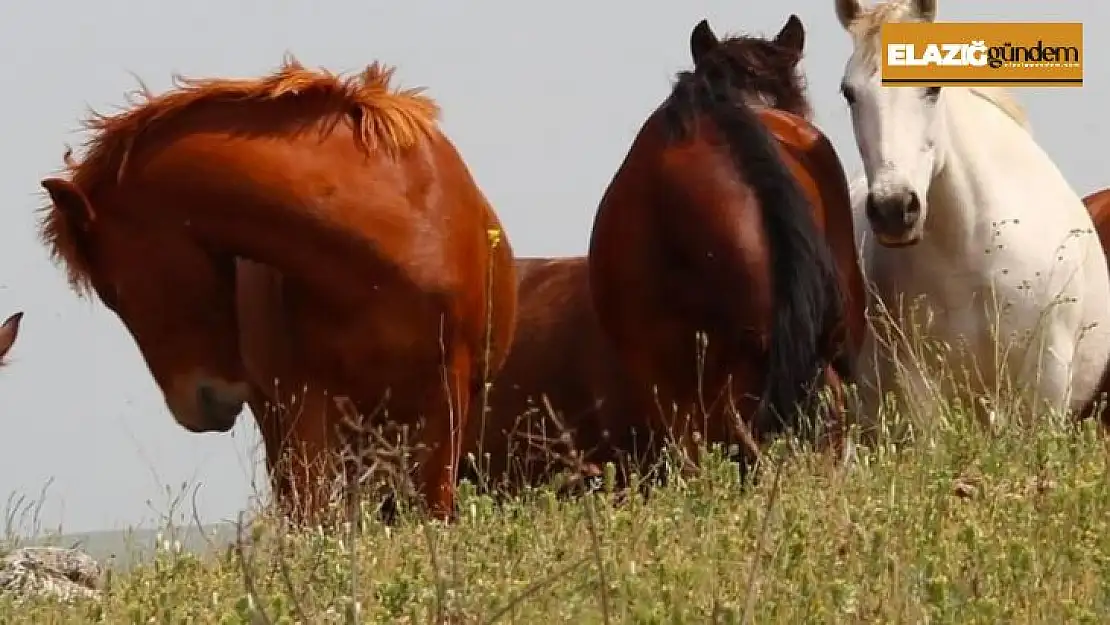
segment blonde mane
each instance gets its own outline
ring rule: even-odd
[[[390,85],[395,68],[373,62],[358,75],[345,77],[322,70],[308,70],[292,56],[287,56],[280,67],[270,75],[247,79],[174,77],[174,89],[157,95],[140,83],[139,91],[128,99],[132,107],[114,115],[91,112],[81,125],[92,134],[85,144],[85,157],[78,162],[67,149],[64,158],[64,170],[79,189],[87,190],[103,182],[122,179],[132,149],[142,136],[153,128],[181,118],[203,106],[217,104],[244,108],[285,99],[306,99],[327,104],[325,110],[336,116],[349,115],[355,122],[355,139],[364,150],[378,149],[394,155],[435,134],[440,111],[435,101],[422,93],[423,88],[397,89]],[[40,226],[40,235],[55,261],[62,261],[66,268],[70,284],[78,294],[85,294],[90,290],[89,266],[76,232],[67,221],[65,214],[48,204]]]
[[[1010,91],[1000,87],[975,86],[966,88],[973,94],[993,104],[1027,132],[1032,133],[1032,128],[1025,109]]]
[[[854,41],[857,52],[863,61],[878,67],[881,60],[881,27],[886,23],[912,22],[922,21],[914,12],[912,0],[889,0],[865,9],[853,20],[848,29]],[[965,87],[973,94],[994,105],[1027,132],[1031,132],[1031,126],[1026,111],[1010,91],[1000,87]]]

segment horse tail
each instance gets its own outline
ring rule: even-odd
[[[823,342],[830,317],[841,321],[844,316],[840,284],[831,251],[816,227],[811,206],[801,187],[781,159],[774,139],[750,106],[727,97],[723,89],[715,89],[703,82],[704,104],[728,143],[731,156],[759,202],[770,253],[770,267],[776,307],[772,327],[765,384],[755,424],[760,433],[775,433],[799,424],[799,411],[809,414],[816,386],[827,363]],[[843,368],[848,360],[841,358],[836,364]]]

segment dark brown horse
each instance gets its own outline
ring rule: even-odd
[[[588,268],[585,257],[519,258],[516,262],[519,294],[516,333],[510,355],[494,381],[485,418],[473,417],[466,448],[479,463],[467,476],[488,478],[494,485],[512,488],[522,484],[535,484],[561,470],[592,473],[605,462],[620,460],[623,452],[635,453],[637,444],[629,416],[637,413],[635,389],[605,338],[593,310],[588,281]]]
[[[800,20],[792,15],[773,41],[741,36],[720,41],[703,20],[690,35],[694,70],[679,74],[669,98],[647,119],[605,193],[597,212],[589,252],[591,292],[600,323],[645,393],[655,392],[666,431],[696,456],[695,433],[710,442],[737,443],[749,458],[757,454],[756,445],[768,435],[801,425],[799,411],[808,412],[822,380],[838,391],[841,381],[853,379],[852,365],[864,335],[864,291],[853,240],[848,184],[838,156],[826,136],[807,119],[809,111],[797,65],[802,56],[804,33]]]
[[[347,78],[308,70],[290,59],[275,74],[259,79],[181,79],[175,90],[156,96],[145,92],[142,102],[117,116],[94,116],[87,124],[94,133],[82,162],[67,159],[69,176],[42,180],[51,201],[43,222],[43,239],[68,268],[71,283],[79,293],[93,289],[130,331],[177,422],[193,432],[228,431],[246,401],[294,406],[295,414],[282,414],[280,429],[261,418],[268,457],[295,455],[310,468],[274,477],[278,495],[288,502],[295,494],[308,513],[323,505],[321,488],[340,475],[335,452],[343,448],[333,396],[345,394],[362,414],[380,420],[383,404],[392,422],[423,427],[414,437],[426,447],[416,455],[418,488],[436,515],[450,514],[462,435],[473,398],[504,360],[514,330],[516,286],[511,250],[499,222],[455,148],[437,127],[438,106],[417,92],[390,88],[391,71],[373,63],[359,76]],[[287,358],[272,360],[242,357],[238,338],[243,320],[236,304],[236,260],[240,258],[264,264],[283,275],[285,301],[281,314],[298,333],[289,337]]]
[[[23,312],[16,312],[7,318],[0,326],[0,367],[4,364],[7,355],[17,339],[23,314]]]

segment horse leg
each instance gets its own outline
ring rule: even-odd
[[[252,386],[250,399],[248,403],[262,439],[267,474],[271,487],[272,498],[279,503],[288,500],[290,488],[288,477],[279,468],[284,436],[281,426],[282,422],[275,408],[271,406],[267,397],[258,387]]]
[[[858,367],[859,377],[860,434],[862,439],[876,445],[885,435],[901,436],[903,432],[894,432],[891,428],[896,425],[907,423],[933,423],[938,411],[938,402],[944,397],[935,384],[930,384],[929,377],[921,370],[921,362],[894,338],[885,343],[874,336],[875,332],[869,332],[865,340]],[[888,394],[893,394],[893,402],[888,401]]]
[[[847,434],[848,420],[846,408],[847,395],[845,391],[842,375],[835,364],[824,367],[823,376],[824,386],[827,390],[828,401],[823,403],[819,406],[823,423],[821,436],[818,442],[818,449],[829,451],[834,458],[839,458],[840,465],[847,465],[851,460],[853,454]]]
[[[282,414],[273,416],[287,425],[282,430],[278,456],[273,469],[279,477],[276,481],[284,485],[282,504],[293,518],[299,522],[314,523],[323,521],[331,503],[331,489],[334,485],[336,458],[332,455],[334,434],[331,430],[333,406],[331,397],[327,393],[307,390],[299,397],[289,401]]]
[[[437,392],[429,393],[429,407],[424,412],[427,418],[423,438],[429,445],[419,469],[419,488],[433,517],[448,521],[455,514],[455,487],[461,452],[461,444],[471,399],[474,376],[470,350],[456,340],[448,353],[446,371],[446,384],[441,384]]]
[[[880,350],[878,342],[869,328],[855,363],[856,381],[856,390],[854,395],[855,419],[860,426],[861,434],[870,439],[877,429],[884,389],[892,386],[893,381],[887,378],[888,373],[885,360],[880,358]]]

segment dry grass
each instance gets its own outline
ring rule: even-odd
[[[1006,414],[1029,404],[995,401],[989,423],[961,408],[969,403],[950,402],[926,420],[885,412],[872,435],[855,438],[852,463],[840,467],[795,441],[782,439],[767,449],[758,481],[741,482],[734,467],[713,453],[700,472],[655,489],[649,498],[613,493],[611,469],[600,492],[571,499],[557,497],[554,488],[535,489],[501,504],[466,484],[460,494],[461,519],[448,527],[404,512],[396,526],[384,527],[370,508],[335,532],[293,530],[263,510],[228,552],[204,559],[176,547],[170,529],[150,563],[110,577],[100,603],[0,602],[0,622],[69,623],[688,623],[956,622],[1101,623],[1110,618],[1110,490],[1105,435],[1095,422],[1079,424],[1055,415]],[[954,380],[967,374],[938,373],[945,360],[915,347],[914,365]]]
[[[243,544],[207,562],[164,542],[151,563],[111,578],[101,604],[0,603],[0,621],[46,623],[486,623],[611,623],[744,622],[764,623],[835,622],[1104,622],[1110,610],[1110,495],[1104,438],[1097,428],[1054,421],[990,436],[971,419],[939,427],[905,449],[886,445],[860,450],[859,462],[848,469],[829,470],[827,461],[777,445],[766,457],[776,468],[755,485],[741,485],[729,464],[714,460],[702,474],[617,505],[606,492],[563,502],[546,490],[533,491],[500,507],[489,498],[463,490],[461,521],[449,527],[408,517],[390,529],[367,517],[360,531],[290,533],[277,521],[260,518],[248,531]]]

